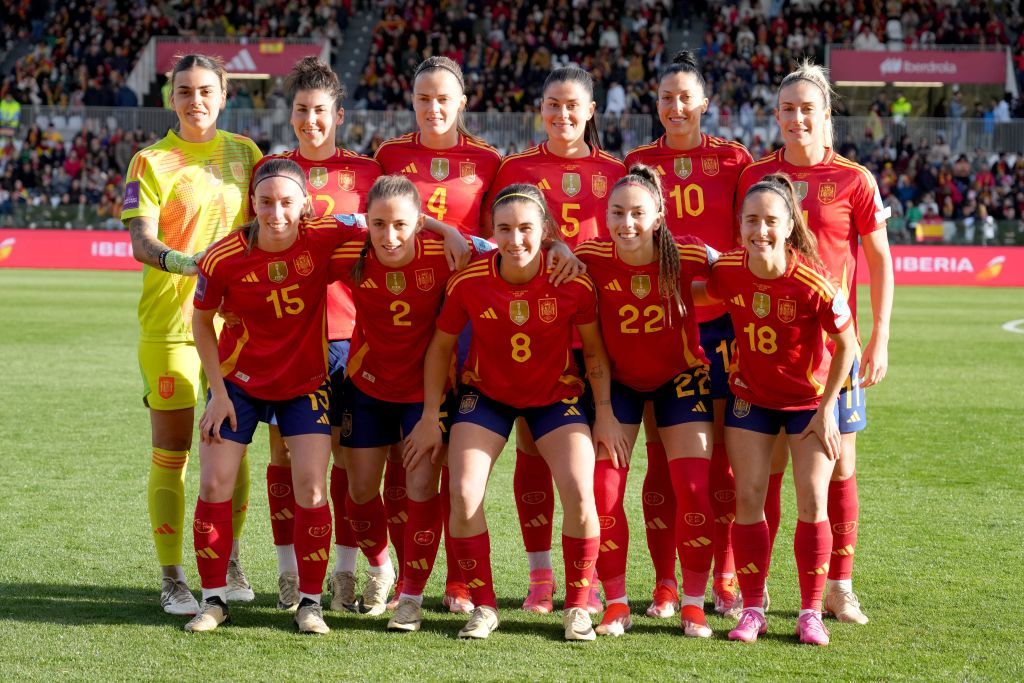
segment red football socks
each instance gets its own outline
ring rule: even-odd
[[[614,580],[625,575],[627,562],[629,539],[629,529],[623,504],[628,472],[628,468],[615,468],[610,460],[598,460],[595,465],[594,484],[595,499],[600,525],[600,550],[597,561],[597,568],[601,577],[612,577],[612,581],[604,578],[603,583],[606,599],[617,599],[625,596],[625,582]]]
[[[407,506],[408,499],[406,493],[406,472],[401,460],[400,447],[392,447],[387,460],[384,478],[384,504],[385,508],[388,534],[391,544],[395,550],[399,576],[403,575],[404,563],[404,547],[406,523],[408,519]]]
[[[347,515],[357,546],[362,549],[371,566],[382,566],[388,561],[387,544],[387,530],[384,504],[379,494],[364,504],[358,504],[353,501],[350,496],[346,496],[346,507]]]
[[[232,504],[231,499],[218,503],[210,503],[198,498],[195,510],[193,528],[194,543],[198,570],[201,580],[201,584],[204,589],[214,589],[226,587],[227,582],[227,572],[233,541]]]
[[[659,442],[646,442],[648,467],[642,490],[642,503],[648,549],[652,559],[657,583],[665,581],[676,587],[676,556],[675,523],[676,505],[664,445]]]
[[[829,486],[827,508],[832,534],[831,556],[828,579],[835,580],[852,579],[854,557],[857,540],[859,513],[859,505],[856,474],[847,479],[840,481],[832,481]]]
[[[770,538],[770,549],[774,547],[775,542],[781,522],[781,494],[784,472],[770,474],[769,479],[764,510],[766,521],[768,525]]]
[[[711,505],[715,521],[714,528],[714,566],[716,576],[735,573],[735,566],[731,542],[731,532],[732,524],[735,519],[735,482],[724,444],[714,444],[710,471]]]
[[[405,551],[406,557],[402,573],[403,579],[402,592],[411,595],[421,595],[431,574],[437,553],[442,529],[441,520],[441,501],[437,495],[427,501],[419,502],[411,499],[407,500],[408,521],[406,525]]]
[[[762,521],[752,524],[744,524],[734,523],[732,532],[737,573],[744,607],[762,608],[763,604],[764,588],[769,559],[769,532],[767,522]]]
[[[550,551],[552,542],[552,521],[554,514],[554,494],[552,477],[549,468],[542,457],[528,454],[518,449],[514,473],[513,488],[526,552],[539,552]]]
[[[794,538],[794,549],[799,580],[801,599],[801,609],[821,611],[821,605],[832,544],[832,534],[828,520],[815,523],[810,523],[798,520]]]
[[[689,596],[704,595],[714,553],[712,537],[715,532],[709,494],[709,482],[710,460],[699,458],[679,458],[670,460],[668,464],[677,507],[676,522],[677,544],[683,568],[683,593]]]
[[[327,503],[315,508],[307,508],[297,505],[294,523],[295,552],[298,563],[299,592],[318,596],[321,592],[327,570],[330,550],[332,522],[330,509]]]
[[[452,538],[452,545],[460,567],[470,592],[473,604],[477,606],[486,605],[496,609],[497,607],[490,563],[490,541],[488,533],[484,532],[480,535],[463,538]]]
[[[576,607],[586,607],[594,577],[595,564],[599,553],[599,548],[601,540],[600,536],[579,539],[562,535],[562,543],[566,585],[565,594],[565,609]]]
[[[292,481],[292,475],[290,467],[268,464],[266,472],[266,476],[268,496],[268,504],[274,545],[281,546],[293,544],[293,534],[295,526],[295,510],[296,506]]]
[[[330,496],[334,514],[335,545],[354,548],[357,544],[350,524],[347,517],[346,506],[346,499],[348,495],[348,481],[346,469],[333,465],[331,469],[330,482]]]

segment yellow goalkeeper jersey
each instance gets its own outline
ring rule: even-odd
[[[202,143],[186,142],[172,130],[160,141],[136,153],[128,168],[121,221],[127,226],[134,217],[147,217],[158,221],[158,239],[170,248],[191,254],[201,251],[247,221],[249,214],[249,184],[253,167],[262,156],[257,146],[247,137],[218,130],[215,139]],[[141,341],[191,341],[192,300],[196,281],[195,277],[175,275],[144,265],[142,293],[138,311],[141,329]]]

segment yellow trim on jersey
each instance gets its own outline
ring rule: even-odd
[[[793,274],[794,278],[806,285],[818,294],[827,300],[832,300],[836,294],[836,288],[819,275],[813,271],[802,266],[798,266],[797,270]]]
[[[837,166],[857,171],[869,182],[869,187],[873,189],[876,185],[875,179],[872,173],[863,166],[840,155],[836,154],[833,160]]]
[[[586,254],[604,258],[610,258],[614,256],[614,244],[609,242],[601,242],[594,240],[588,240],[578,245],[575,251],[575,255]]]
[[[819,382],[813,375],[814,365],[814,359],[812,359],[807,368],[806,377],[818,396],[822,395],[824,390],[824,385]]]
[[[452,276],[446,288],[446,293],[450,295],[453,292],[456,285],[467,279],[490,275],[490,259],[472,264],[463,270]]]
[[[243,333],[238,339],[235,347],[231,354],[220,365],[221,376],[226,377],[231,374],[236,366],[239,357],[245,345],[248,341],[250,337],[249,331],[243,321],[241,324],[243,329]]]
[[[369,350],[369,345],[365,343],[358,351],[349,358],[346,365],[345,374],[348,377],[352,377],[354,373],[358,371],[362,364],[364,358]]]
[[[388,146],[392,146],[398,144],[406,144],[413,141],[414,137],[414,133],[409,133],[392,138],[384,142],[379,146],[377,151],[374,156],[375,159],[379,154],[381,150]]]

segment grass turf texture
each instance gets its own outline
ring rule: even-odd
[[[232,608],[232,624],[209,635],[186,635],[182,619],[163,614],[158,605],[158,572],[145,509],[149,430],[135,357],[138,274],[0,270],[0,355],[3,359],[0,490],[0,679],[378,679],[651,679],[674,678],[1024,679],[1024,643],[1013,598],[1024,558],[1021,407],[1024,336],[1001,330],[1002,322],[1024,317],[1021,290],[908,288],[897,290],[888,380],[869,392],[871,426],[860,443],[862,519],[855,585],[872,623],[863,627],[828,622],[834,642],[826,650],[797,645],[793,635],[798,597],[791,541],[796,512],[790,478],[784,489],[784,519],[773,566],[768,634],[752,647],[724,640],[732,623],[711,615],[712,641],[683,639],[676,620],[660,621],[642,616],[654,578],[644,543],[639,491],[646,463],[638,444],[628,492],[632,539],[629,587],[636,625],[626,637],[579,645],[563,643],[559,615],[532,616],[518,610],[526,584],[526,568],[510,489],[514,455],[508,448],[495,469],[487,505],[502,626],[487,642],[463,643],[454,638],[465,618],[441,612],[443,553],[427,591],[424,628],[419,634],[388,634],[386,619],[328,613],[329,637],[299,637],[289,615],[275,611],[276,568],[269,530],[263,472],[267,459],[265,427],[258,432],[251,452],[253,489],[242,560],[258,594],[255,604]],[[197,491],[198,461],[194,454],[186,492],[189,519]],[[192,588],[199,589],[193,560],[185,564]],[[561,573],[556,530],[556,577]]]

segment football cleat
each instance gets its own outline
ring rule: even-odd
[[[356,594],[356,577],[351,571],[333,572],[329,580],[329,587],[332,595],[330,609],[334,611],[359,612]]]
[[[568,641],[592,641],[596,639],[596,633],[593,627],[590,615],[586,608],[574,607],[565,610],[563,616],[564,638]]]
[[[300,633],[315,634],[322,635],[331,632],[324,620],[321,604],[308,598],[303,598],[298,607],[294,619]]]
[[[367,580],[363,592],[359,612],[371,616],[377,616],[383,614],[387,609],[389,603],[388,597],[395,581],[395,576],[394,572],[386,573],[373,573],[367,572]]]
[[[751,608],[742,610],[737,626],[728,634],[729,639],[749,643],[755,642],[760,634],[764,634],[767,630],[767,625],[766,618],[755,609]]]
[[[400,600],[391,619],[389,621],[387,627],[389,631],[414,632],[420,629],[422,621],[422,610],[421,605],[417,601],[406,598]]]
[[[628,604],[622,603],[611,603],[607,607],[601,620],[595,631],[599,635],[604,635],[616,637],[621,636],[632,627],[631,613]]]
[[[237,559],[230,559],[228,564],[227,579],[227,587],[226,594],[228,602],[241,602],[245,603],[252,602],[255,598],[255,594],[250,584]]]
[[[797,621],[796,630],[800,643],[822,646],[828,645],[830,641],[829,637],[829,633],[822,622],[820,615],[815,612],[809,612],[800,616]]]
[[[530,612],[546,614],[553,611],[553,595],[555,586],[551,569],[543,569],[530,571],[530,584],[527,596],[523,604],[523,609]]]
[[[664,619],[673,617],[678,612],[679,606],[679,601],[677,588],[659,583],[654,587],[652,603],[646,610],[647,616],[651,617]]]
[[[741,610],[741,603],[738,583],[735,577],[725,578],[716,577],[713,582],[712,587],[712,597],[716,614],[732,618],[737,619]]]
[[[859,600],[854,592],[834,589],[827,593],[824,600],[824,611],[833,615],[838,621],[863,625],[868,623],[869,619],[861,610]]]
[[[463,582],[451,582],[446,584],[442,605],[447,608],[450,613],[471,614],[474,608],[468,586]]]
[[[682,628],[685,636],[699,638],[712,638],[713,632],[708,625],[702,608],[694,605],[686,605],[682,607],[680,616]]]
[[[168,614],[194,616],[200,611],[200,606],[188,587],[185,581],[173,579],[165,576],[162,580],[162,587],[160,599],[163,610]]]
[[[278,575],[279,596],[277,607],[279,610],[294,611],[298,608],[299,600],[299,583],[298,574],[291,572],[286,572]]]
[[[468,622],[458,633],[458,637],[464,639],[486,639],[494,631],[498,628],[500,624],[497,611],[493,607],[483,605],[475,607]]]
[[[203,602],[200,610],[184,627],[185,632],[204,632],[211,631],[229,620],[227,605],[218,597],[211,597]]]

